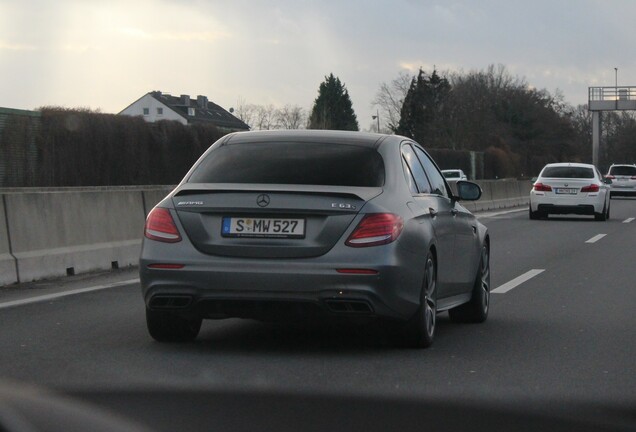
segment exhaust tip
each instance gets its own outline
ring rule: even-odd
[[[340,299],[336,300],[326,300],[326,304],[329,310],[334,313],[345,314],[369,314],[374,312],[373,309],[369,303],[363,300],[343,300]]]

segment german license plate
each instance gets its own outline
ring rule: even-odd
[[[304,238],[305,234],[305,220],[298,218],[261,218],[239,217],[224,217],[222,221],[222,235],[225,237],[250,237],[273,238]]]
[[[573,188],[555,188],[555,193],[558,194],[577,194],[577,189]]]

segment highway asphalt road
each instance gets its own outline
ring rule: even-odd
[[[506,212],[495,216],[482,214],[479,219],[489,227],[492,240],[492,299],[489,320],[483,324],[451,324],[446,314],[440,315],[435,344],[427,351],[397,348],[381,326],[358,327],[287,327],[240,320],[205,321],[199,338],[191,344],[161,344],[153,341],[146,332],[143,303],[134,270],[98,275],[72,277],[64,280],[0,289],[0,379],[71,391],[106,389],[152,388],[298,390],[316,392],[475,398],[600,401],[610,404],[636,403],[636,199],[612,199],[610,221],[598,222],[586,217],[552,217],[548,220],[529,221],[527,211]],[[93,287],[100,288],[79,293],[74,290]]]

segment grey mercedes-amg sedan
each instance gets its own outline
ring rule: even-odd
[[[198,160],[177,187],[148,214],[140,260],[140,276],[149,333],[157,341],[188,341],[198,336],[202,320],[241,317],[268,321],[317,320],[340,317],[353,321],[383,319],[394,323],[396,339],[409,346],[428,347],[433,341],[437,313],[448,310],[452,321],[483,322],[488,316],[490,283],[490,241],[487,229],[459,201],[478,200],[482,191],[477,184],[459,180],[455,196],[432,159],[419,144],[402,136],[336,131],[307,130],[246,132],[227,135],[215,142]]]

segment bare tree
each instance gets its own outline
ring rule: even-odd
[[[257,106],[252,104],[248,104],[242,97],[239,97],[236,107],[233,114],[239,119],[245,123],[252,128],[256,116]]]
[[[386,128],[394,132],[399,123],[402,106],[411,84],[413,77],[405,72],[400,72],[397,78],[388,83],[382,83],[372,103],[372,106],[378,107],[380,111],[380,117]]]
[[[276,111],[276,118],[278,122],[280,128],[287,129],[299,129],[305,126],[307,121],[307,117],[302,107],[295,105],[293,106],[288,104]]]
[[[255,119],[254,128],[260,130],[267,130],[279,128],[276,122],[276,117],[277,111],[275,107],[271,104],[267,105],[256,105],[255,112]]]

